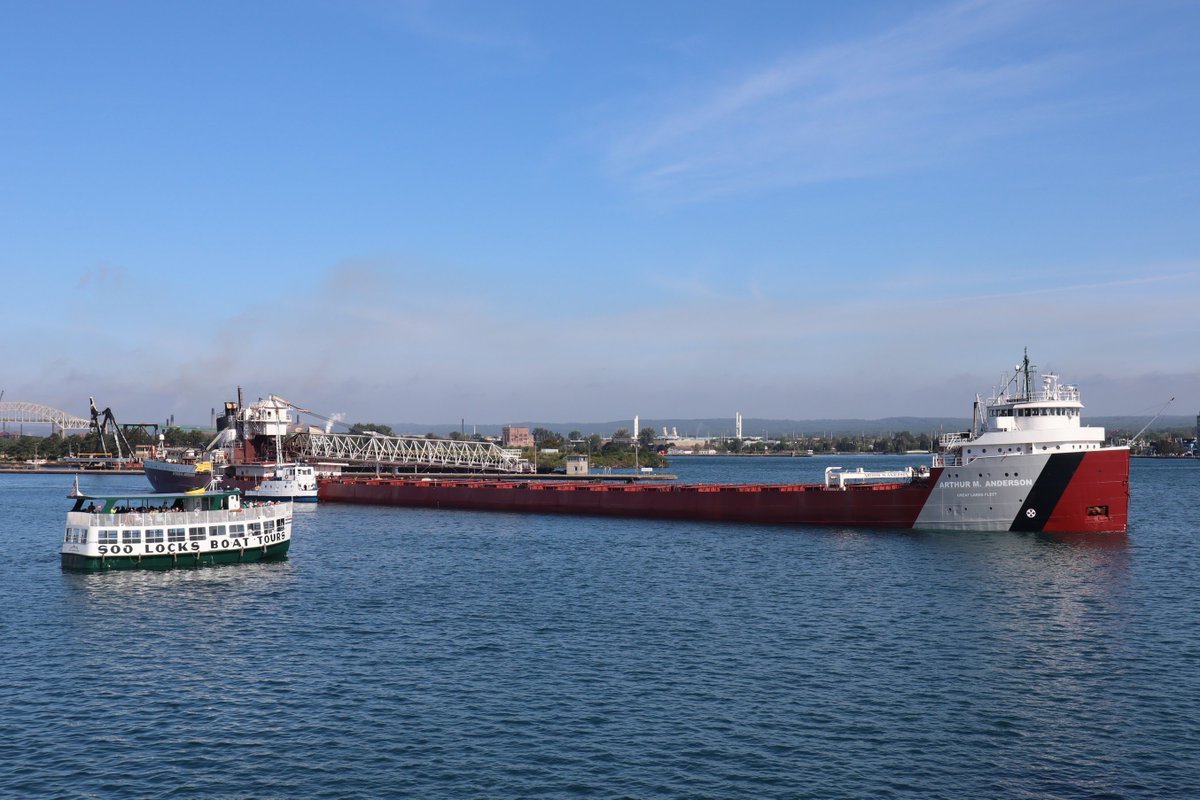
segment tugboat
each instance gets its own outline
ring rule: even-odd
[[[245,490],[248,498],[266,500],[288,500],[294,502],[316,503],[318,499],[318,486],[314,467],[304,464],[281,464],[276,467],[274,475],[264,480],[256,488]]]
[[[61,550],[61,565],[64,570],[92,572],[123,569],[162,569],[274,560],[286,557],[292,535],[292,505],[288,502],[243,504],[239,491],[199,491],[180,493],[133,494],[94,496],[78,492],[78,482],[69,496],[75,499],[74,507],[67,513],[65,534]]]
[[[1049,373],[1042,375],[1042,389],[1034,389],[1033,369],[1027,354],[1010,379],[984,403],[977,394],[972,429],[943,436],[930,466],[881,471],[828,469],[823,484],[668,484],[608,485],[593,481],[542,481],[527,479],[340,478],[320,481],[320,501],[442,508],[745,522],[963,531],[1017,531],[1059,533],[1126,533],[1129,501],[1129,448],[1105,446],[1104,428],[1080,426],[1080,391]]]

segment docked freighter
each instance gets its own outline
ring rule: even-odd
[[[274,395],[244,405],[239,387],[237,402],[226,402],[224,414],[217,418],[217,434],[201,454],[186,453],[176,458],[147,459],[143,461],[144,472],[155,492],[185,492],[210,485],[214,480],[227,489],[257,490],[264,481],[284,478],[284,466],[298,467],[294,464],[285,465],[281,460],[281,442],[291,423],[291,403]],[[314,495],[305,499],[316,500]]]
[[[1039,387],[1027,355],[1012,377],[985,402],[976,399],[971,430],[944,435],[930,466],[896,471],[828,470],[823,484],[609,484],[584,480],[555,482],[524,479],[345,478],[321,481],[319,496],[324,501],[460,509],[889,528],[970,531],[1125,532],[1128,526],[1129,448],[1106,446],[1104,428],[1082,426],[1079,388],[1061,383],[1057,374],[1041,374]]]

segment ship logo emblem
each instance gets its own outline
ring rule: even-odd
[[[1037,516],[1037,512],[1035,509],[1031,508],[1025,512],[1027,517],[1031,519]]]

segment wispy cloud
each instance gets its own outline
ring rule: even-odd
[[[613,171],[641,191],[694,197],[898,171],[937,161],[974,142],[1042,122],[1057,112],[1048,101],[1049,90],[1066,72],[1070,60],[1061,54],[1028,52],[1003,46],[1003,38],[1036,17],[1043,4],[1024,0],[996,4],[971,0],[923,15],[883,33],[815,51],[785,56],[730,84],[701,90],[692,102],[633,125],[614,138],[609,155]],[[676,94],[688,94],[688,87],[676,87]]]
[[[83,289],[90,286],[94,287],[105,286],[119,286],[123,284],[125,277],[125,270],[120,267],[115,267],[105,262],[101,262],[93,267],[85,270],[80,276],[76,287]]]
[[[373,3],[369,6],[378,13],[412,33],[427,39],[464,47],[516,51],[524,51],[533,43],[526,33],[490,29],[476,22],[465,22],[460,19],[452,19],[447,4],[432,3],[427,0],[403,0],[397,3]]]

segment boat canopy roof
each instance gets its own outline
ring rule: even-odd
[[[177,506],[194,510],[217,510],[229,507],[231,498],[240,497],[241,491],[236,490],[203,490],[179,493],[116,493],[89,495],[75,490],[67,496],[75,501],[73,511],[82,511],[89,502],[99,507],[99,513],[110,513],[119,506],[134,507],[161,506]]]
[[[138,500],[159,501],[202,497],[211,498],[223,498],[232,495],[240,495],[242,490],[234,489],[232,490],[209,490],[175,493],[115,493],[91,495],[83,493],[73,493],[68,497],[89,500],[115,499],[124,500]]]

